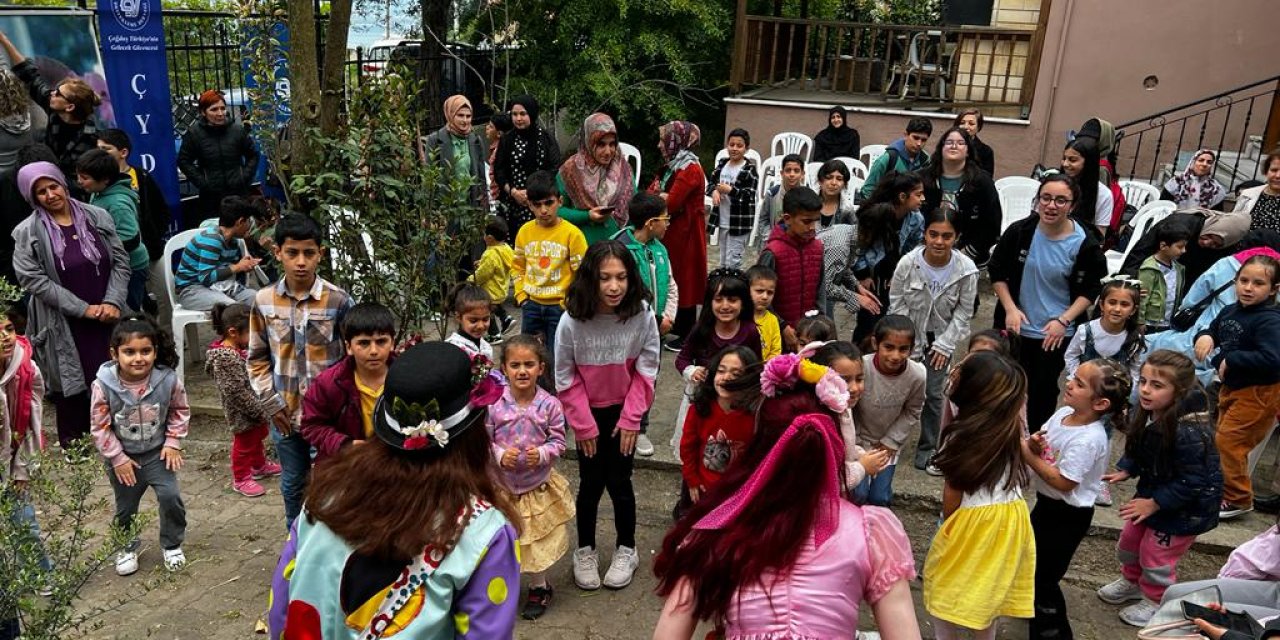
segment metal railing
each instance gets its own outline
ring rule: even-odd
[[[1035,30],[915,25],[885,25],[825,20],[744,15],[737,31],[731,81],[736,92],[746,86],[789,86],[809,90],[878,95],[900,99],[932,100],[951,104],[1029,105],[1039,57]]]
[[[1182,170],[1196,150],[1207,148],[1217,152],[1216,177],[1231,190],[1239,183],[1257,178],[1258,162],[1263,145],[1261,137],[1280,89],[1280,76],[1275,76],[1155,113],[1117,126],[1122,135],[1117,150],[1117,172],[1123,177],[1159,184]]]

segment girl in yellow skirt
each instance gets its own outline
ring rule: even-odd
[[[1016,363],[992,351],[974,352],[951,372],[948,394],[957,408],[955,419],[942,433],[938,452],[933,459],[945,479],[943,498],[944,521],[932,543],[924,566],[924,604],[932,617],[937,640],[957,638],[961,629],[969,629],[977,639],[995,639],[997,617],[1033,617],[1035,545],[1028,509],[1022,493],[1031,480],[1021,456],[1023,433],[1022,411],[1027,391],[1026,376]]]
[[[519,547],[522,573],[528,574],[529,591],[521,616],[532,621],[542,616],[552,600],[553,591],[545,572],[566,553],[568,544],[565,524],[575,516],[575,507],[565,478],[554,469],[554,462],[564,453],[566,423],[561,402],[536,384],[546,367],[546,354],[541,344],[533,337],[521,335],[507,339],[502,353],[503,369],[508,385],[501,399],[489,408],[487,420],[494,453],[502,470],[506,486],[515,497],[517,509],[521,516]]]

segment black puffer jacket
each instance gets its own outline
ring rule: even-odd
[[[260,155],[248,132],[240,122],[232,121],[225,125],[215,127],[201,117],[184,135],[178,158],[179,168],[203,196],[243,195],[247,193],[256,173]]]

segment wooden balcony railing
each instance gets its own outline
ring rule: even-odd
[[[879,94],[888,99],[932,100],[951,105],[1008,105],[1029,106],[1037,73],[1040,43],[1034,30],[974,27],[942,27],[919,25],[888,25],[748,15],[738,15],[731,83],[736,91],[755,86],[787,86],[808,90],[856,94]]]

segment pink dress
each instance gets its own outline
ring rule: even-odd
[[[887,508],[861,507],[841,500],[838,526],[834,534],[819,548],[808,542],[800,554],[792,572],[781,582],[766,574],[764,582],[773,586],[767,591],[756,584],[740,591],[726,621],[726,638],[739,640],[821,639],[825,640],[854,639],[857,629],[859,605],[862,600],[875,604],[898,580],[915,578],[914,560],[909,540],[899,520]]]

